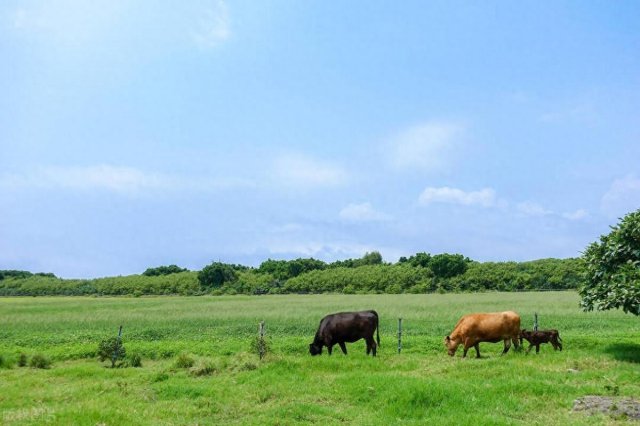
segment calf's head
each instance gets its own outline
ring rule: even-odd
[[[444,338],[444,344],[448,351],[448,355],[453,356],[455,355],[459,342],[456,340],[452,340],[449,335]]]

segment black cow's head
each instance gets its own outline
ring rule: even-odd
[[[309,351],[312,356],[319,355],[322,353],[322,345],[318,345],[314,343],[311,343],[309,346]]]

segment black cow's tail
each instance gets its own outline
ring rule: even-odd
[[[380,346],[379,327],[379,318],[377,312],[374,310],[370,311],[376,316],[376,332],[377,342],[378,346]]]

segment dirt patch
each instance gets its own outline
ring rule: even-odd
[[[630,398],[617,397],[595,396],[585,396],[574,401],[573,412],[584,411],[591,414],[600,413],[608,414],[615,418],[624,418],[636,420],[640,420],[640,401]]]

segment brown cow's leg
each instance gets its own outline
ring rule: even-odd
[[[519,351],[521,348],[522,343],[521,342],[518,338],[512,338],[512,342],[516,348],[514,349]]]
[[[469,348],[465,346],[463,352],[463,358],[465,358],[467,354]]]
[[[345,356],[346,354],[347,356],[347,352],[346,347],[344,342],[340,342],[338,343],[341,349]]]
[[[504,348],[502,354],[503,355],[507,353],[508,352],[511,345],[511,339],[509,338],[504,340]]]

